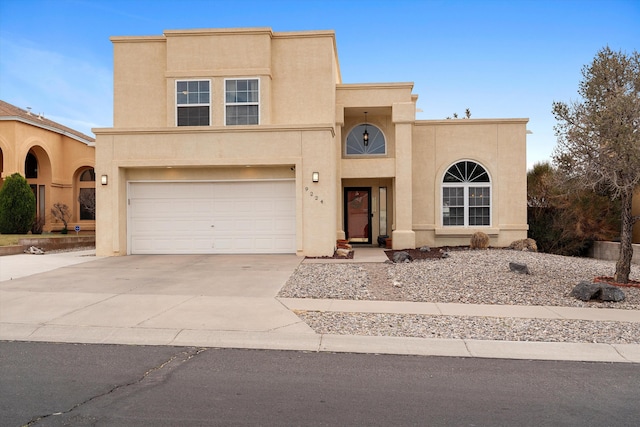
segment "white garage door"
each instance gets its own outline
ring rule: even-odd
[[[241,182],[130,182],[129,187],[128,226],[130,254],[198,254],[283,253],[295,253],[295,181],[245,181]]]

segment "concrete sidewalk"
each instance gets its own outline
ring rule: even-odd
[[[191,346],[444,356],[620,362],[640,363],[640,345],[490,341],[356,336],[317,334],[294,314],[292,310],[399,313],[562,319],[605,320],[640,322],[640,312],[631,310],[587,309],[563,307],[535,307],[371,301],[324,300],[277,298],[277,293],[303,259],[292,255],[246,255],[137,256],[97,258],[90,252],[70,252],[43,256],[19,255],[0,257],[0,340]],[[383,262],[386,258],[382,250],[374,248],[358,248],[355,259],[341,262]],[[336,262],[332,260],[304,260],[304,262]]]

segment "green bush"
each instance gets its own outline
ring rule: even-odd
[[[30,230],[36,215],[36,202],[35,197],[25,178],[18,173],[15,173],[5,179],[2,189],[0,189],[0,234],[25,234]]]

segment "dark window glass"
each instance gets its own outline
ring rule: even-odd
[[[95,220],[95,188],[81,188],[80,191],[79,202],[80,200],[80,220]]]
[[[209,126],[209,106],[203,106],[201,107],[178,107],[178,126]]]
[[[25,164],[25,178],[38,178],[38,162],[36,156],[30,152],[26,155]]]
[[[227,106],[226,113],[226,125],[251,125],[258,124],[258,105],[248,105],[246,106],[240,105],[238,106]]]
[[[95,173],[93,169],[88,169],[83,172],[82,173],[80,177],[80,181],[95,181]]]

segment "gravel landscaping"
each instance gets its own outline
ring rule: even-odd
[[[500,249],[451,251],[449,258],[420,260],[401,264],[384,263],[362,264],[301,264],[279,293],[279,297],[302,298],[406,301],[448,303],[566,306],[608,309],[640,310],[640,288],[628,287],[622,288],[627,298],[622,302],[582,302],[568,295],[577,283],[583,280],[591,281],[595,276],[612,276],[615,270],[615,262]],[[445,316],[319,312],[299,312],[298,315],[318,333],[422,337],[541,341],[619,343],[640,343],[640,323],[622,322]],[[532,274],[527,275],[510,272],[509,262],[525,263]],[[640,266],[632,264],[631,279],[640,280]]]

